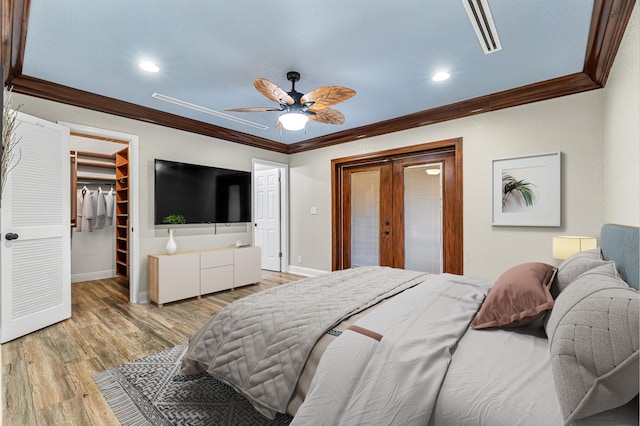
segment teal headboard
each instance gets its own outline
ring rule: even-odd
[[[613,260],[620,275],[630,286],[636,289],[640,289],[640,228],[636,227],[610,224],[604,224],[601,229],[600,242],[600,246],[604,260]]]

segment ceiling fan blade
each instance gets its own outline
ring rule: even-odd
[[[291,105],[295,102],[294,99],[283,90],[268,80],[263,78],[259,78],[254,81],[254,87],[261,93],[266,97],[271,100],[280,104],[286,104]]]
[[[329,124],[339,125],[344,123],[345,119],[344,115],[339,111],[334,109],[326,108],[316,111],[315,110],[315,115],[309,114],[309,119],[320,123]]]
[[[234,112],[262,112],[277,111],[281,111],[281,109],[280,108],[270,107],[253,107],[251,108],[239,108],[225,109],[225,111]]]
[[[309,109],[312,111],[317,111],[344,101],[352,97],[357,93],[354,90],[340,86],[325,86],[316,89],[302,96],[300,101],[303,105],[310,102],[314,103]]]

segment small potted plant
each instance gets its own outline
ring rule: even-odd
[[[163,224],[175,225],[176,224],[185,224],[186,222],[185,217],[180,214],[172,214],[164,217],[162,221]],[[169,239],[165,247],[167,254],[174,254],[177,250],[177,246],[173,238],[173,228],[169,226],[168,231],[169,235]]]

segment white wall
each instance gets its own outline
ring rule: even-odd
[[[138,200],[140,219],[138,234],[140,239],[140,262],[137,273],[140,281],[139,293],[145,294],[147,287],[147,254],[163,253],[167,238],[166,227],[155,226],[153,215],[154,168],[153,161],[157,158],[250,171],[252,157],[283,163],[289,163],[286,155],[147,123],[61,104],[18,94],[13,94],[13,102],[20,107],[21,112],[55,122],[61,121],[135,135],[139,136],[139,196]],[[227,229],[218,227],[218,233],[214,235],[214,227],[182,225],[176,232],[175,238],[179,251],[232,246],[237,239],[246,242],[252,242],[252,230],[250,226],[234,226]]]
[[[290,161],[291,189],[291,261],[302,255],[304,267],[325,270],[331,269],[331,216],[330,207],[331,159],[392,148],[459,137],[463,137],[464,266],[465,275],[494,279],[507,268],[519,263],[533,261],[559,263],[551,257],[551,236],[565,234],[597,235],[603,220],[602,107],[602,90],[584,93],[479,115],[303,153],[292,155]],[[562,151],[562,226],[558,228],[518,227],[491,227],[491,161],[494,159],[553,151]],[[318,215],[310,215],[310,206],[318,206]]]
[[[605,222],[640,226],[640,65],[640,5],[636,3],[605,88],[604,149],[604,203],[605,207],[604,218]]]

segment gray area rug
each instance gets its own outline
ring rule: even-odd
[[[268,420],[257,412],[246,399],[231,388],[205,373],[194,376],[183,376],[178,374],[187,345],[186,343],[94,375],[93,377],[120,422],[124,425],[257,425],[288,425],[293,418],[286,415],[278,415],[274,421]]]

